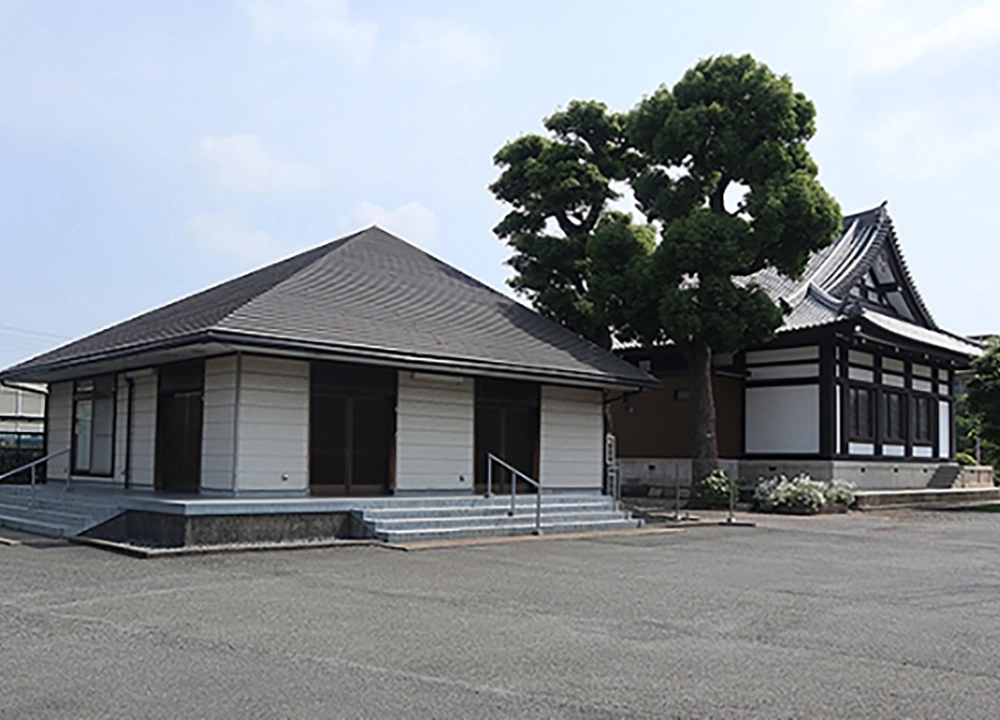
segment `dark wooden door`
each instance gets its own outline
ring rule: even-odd
[[[389,493],[392,481],[392,460],[395,429],[396,382],[394,372],[386,369],[331,363],[313,363],[310,402],[310,492],[315,495],[352,496],[374,496]]]
[[[202,395],[200,391],[184,391],[161,396],[158,401],[156,446],[157,464],[157,488],[166,492],[193,493],[199,491],[200,484],[202,420]]]
[[[539,392],[537,384],[508,381],[487,380],[477,382],[476,391],[475,424],[476,492],[485,492],[487,488],[487,454],[491,453],[530,477],[537,479],[539,439]],[[493,493],[510,493],[511,473],[494,464],[493,473]],[[518,478],[517,493],[535,492],[534,486]]]
[[[183,493],[196,493],[200,490],[203,408],[204,361],[191,361],[162,366],[159,370],[159,389],[157,403],[155,486],[160,491]]]

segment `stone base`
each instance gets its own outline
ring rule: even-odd
[[[185,547],[343,538],[367,538],[365,528],[348,512],[224,515],[182,515],[133,510],[129,510],[121,515],[84,533],[85,537],[151,547]]]
[[[860,489],[882,490],[926,488],[943,461],[900,462],[892,459],[872,459],[860,460],[745,460],[723,459],[719,464],[744,483],[754,483],[759,478],[768,478],[780,475],[791,477],[805,472],[818,481],[845,480],[853,483]],[[683,489],[691,486],[691,460],[686,458],[619,458],[623,479],[623,496],[660,496],[671,497],[678,482]],[[954,483],[954,487],[993,487],[993,469],[988,467],[964,467]]]

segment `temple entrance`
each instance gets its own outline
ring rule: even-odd
[[[164,492],[197,493],[200,489],[203,408],[204,360],[193,360],[161,366],[158,373],[155,480],[156,489]]]
[[[475,390],[475,485],[477,493],[485,493],[487,488],[487,453],[492,453],[530,477],[538,479],[540,390],[537,383],[477,378]],[[493,493],[510,493],[511,473],[494,465],[493,478]],[[517,493],[534,492],[534,487],[523,480],[518,480]]]
[[[393,448],[394,444],[397,373],[392,369],[327,362],[313,362],[311,369],[310,396],[310,492],[315,495],[344,496],[370,496],[387,494],[391,488]]]

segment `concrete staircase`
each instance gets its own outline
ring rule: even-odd
[[[515,515],[509,516],[510,496],[462,498],[435,497],[424,500],[412,499],[382,507],[360,508],[354,515],[373,537],[391,543],[398,543],[497,536],[528,535],[535,531],[536,498],[533,494],[517,498]],[[612,499],[598,494],[542,494],[541,528],[542,534],[607,530],[635,529],[642,526],[643,521],[632,517],[631,513],[620,509]]]
[[[946,463],[938,467],[929,481],[927,487],[937,489],[951,488],[956,486],[956,481],[961,474],[962,470],[961,466],[957,463]]]
[[[0,484],[0,526],[49,537],[70,537],[78,535],[122,513],[125,509],[117,505],[99,501],[92,498],[75,496],[72,491],[65,492],[60,485],[58,489],[42,484],[37,486],[33,503],[30,486]]]

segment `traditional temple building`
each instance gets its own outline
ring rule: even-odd
[[[723,465],[743,479],[807,472],[817,479],[845,478],[864,488],[906,488],[947,485],[959,474],[955,459],[955,375],[983,352],[980,344],[939,328],[920,295],[905,262],[889,213],[884,205],[844,218],[844,231],[835,242],[811,258],[801,279],[786,278],[770,268],[740,280],[761,286],[784,311],[784,323],[770,343],[713,359],[718,443]],[[662,380],[663,389],[644,391],[631,408],[613,407],[613,421],[626,484],[652,486],[690,482],[691,413],[689,376],[680,353],[669,345],[657,348],[625,349],[618,354]]]

